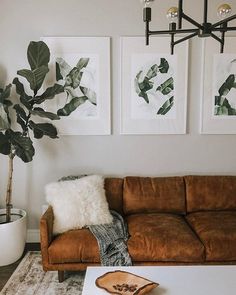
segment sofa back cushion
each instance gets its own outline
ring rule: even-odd
[[[109,208],[114,210],[123,215],[123,179],[121,178],[106,178],[104,184],[104,186],[106,194],[107,201],[109,205]]]
[[[185,197],[185,187],[183,177],[159,177],[155,178],[145,177],[126,177],[124,180],[123,205],[124,214],[126,215],[138,213],[150,213],[165,212],[182,214],[186,214]]]
[[[236,210],[236,176],[185,176],[186,189],[187,211],[192,212],[208,210]]]

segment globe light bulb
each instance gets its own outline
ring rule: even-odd
[[[217,14],[220,19],[226,19],[224,18],[229,17],[232,11],[231,6],[228,4],[223,4],[219,6],[217,10]]]
[[[156,0],[140,0],[141,3],[144,4],[145,7],[150,6],[151,6],[151,4]]]
[[[176,7],[171,7],[167,12],[166,16],[167,18],[170,23],[174,23],[177,22],[178,16],[178,8]]]

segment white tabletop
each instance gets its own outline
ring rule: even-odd
[[[160,284],[161,285],[148,294],[153,295],[236,295],[236,266],[150,266],[135,266],[133,267],[88,267],[86,273],[82,295],[104,295],[108,294],[106,291],[99,288],[95,285],[95,279],[109,271],[121,270],[133,273]]]

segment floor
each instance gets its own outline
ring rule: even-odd
[[[40,244],[38,243],[27,243],[25,249],[24,253],[21,259],[20,259],[16,262],[10,265],[6,266],[0,267],[0,292],[8,280],[11,276],[14,271],[17,267],[20,262],[27,252],[28,251],[39,251],[40,249]]]

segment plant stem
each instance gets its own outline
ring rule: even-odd
[[[13,163],[14,155],[12,152],[9,156],[9,166],[8,177],[8,181],[6,195],[6,221],[7,223],[11,221],[11,213],[12,203],[11,205],[12,197],[12,186],[13,168]]]

